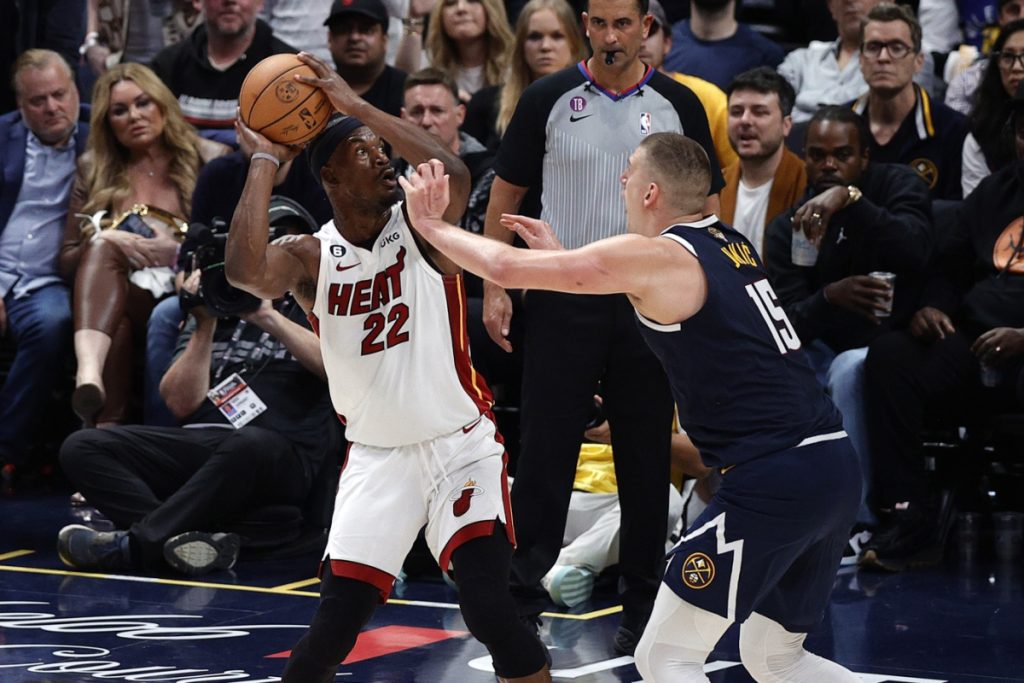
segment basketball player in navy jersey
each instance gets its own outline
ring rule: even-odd
[[[585,294],[626,293],[635,308],[641,331],[667,371],[682,423],[708,467],[720,468],[724,476],[720,491],[672,552],[650,621],[636,651],[636,664],[645,680],[672,683],[706,681],[702,665],[731,622],[740,621],[740,653],[746,669],[758,681],[854,683],[858,678],[841,666],[803,650],[803,640],[821,620],[859,499],[860,481],[856,456],[842,427],[841,416],[816,381],[797,336],[777,300],[755,249],[739,232],[702,213],[711,177],[707,156],[699,144],[674,132],[648,136],[632,155],[621,179],[630,233],[563,251],[552,227],[539,220],[505,214],[501,223],[521,236],[533,250],[524,250],[464,232],[441,219],[449,197],[443,166],[436,160],[421,165],[410,180],[403,180],[411,226],[454,262],[505,288],[537,288]]]

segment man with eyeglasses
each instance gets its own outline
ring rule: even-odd
[[[885,2],[876,6],[868,14],[861,33],[860,67],[870,91],[852,103],[853,109],[864,118],[870,131],[869,146],[871,157],[875,162],[908,164],[928,185],[932,199],[961,199],[961,151],[967,132],[966,117],[931,99],[924,89],[914,83],[912,79],[925,63],[921,50],[922,30],[912,11],[905,7]]]
[[[975,101],[975,94],[981,82],[989,57],[982,57],[955,76],[950,81],[945,97],[945,104],[951,108],[966,115],[970,114]],[[997,21],[1000,28],[1011,22],[1024,18],[1024,0],[998,0],[998,10]]]

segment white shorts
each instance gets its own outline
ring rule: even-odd
[[[503,523],[511,543],[515,544],[504,450],[491,417],[484,416],[458,431],[425,442],[394,448],[379,448],[356,443],[351,444],[340,478],[324,563],[334,575],[363,581],[378,587],[385,600],[420,529],[424,527],[427,544],[443,570],[451,571],[451,553],[464,542],[494,533],[495,519]]]

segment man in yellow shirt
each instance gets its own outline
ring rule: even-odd
[[[596,576],[619,561],[620,512],[609,425],[600,414],[601,397],[594,397],[598,408],[593,424],[585,433],[579,456],[561,549],[555,563],[540,582],[555,603],[572,607],[585,601],[591,596]],[[682,494],[675,484],[682,484],[684,479],[705,482],[712,471],[701,463],[698,451],[687,435],[679,430],[678,422],[674,420],[671,448],[672,482],[668,488],[669,502],[666,549],[672,546],[671,538],[685,510],[689,512],[683,525],[695,518],[693,507],[686,504],[692,491],[697,499],[703,496],[691,484],[683,486]]]
[[[650,0],[649,13],[653,18],[647,38],[644,40],[640,54],[641,60],[676,80],[691,90],[699,99],[705,110],[715,150],[720,165],[723,169],[739,159],[729,142],[728,135],[728,105],[725,93],[716,85],[697,77],[676,72],[668,72],[663,67],[664,60],[672,46],[672,28],[661,5],[659,0]]]

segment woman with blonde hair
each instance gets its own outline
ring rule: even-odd
[[[541,77],[568,67],[586,57],[586,47],[572,7],[564,0],[531,0],[523,8],[518,18],[507,68],[502,84],[482,89],[474,95],[469,104],[463,130],[492,149],[496,148],[514,112],[520,96],[529,84]]]
[[[96,82],[92,102],[91,127],[86,150],[79,160],[59,262],[61,274],[73,288],[74,346],[78,366],[72,407],[86,425],[121,423],[126,419],[131,382],[133,340],[144,341],[146,320],[156,301],[174,290],[172,267],[184,231],[198,172],[206,161],[231,151],[226,146],[200,138],[193,127],[184,120],[175,96],[147,66],[126,62],[110,68]]]
[[[426,55],[422,53],[422,45],[417,32],[408,32],[400,45],[396,61],[397,67],[411,73],[429,65],[450,73],[458,85],[461,99],[465,102],[482,87],[499,84],[504,76],[509,49],[514,41],[503,0],[439,0],[432,9],[427,20],[425,45]]]

